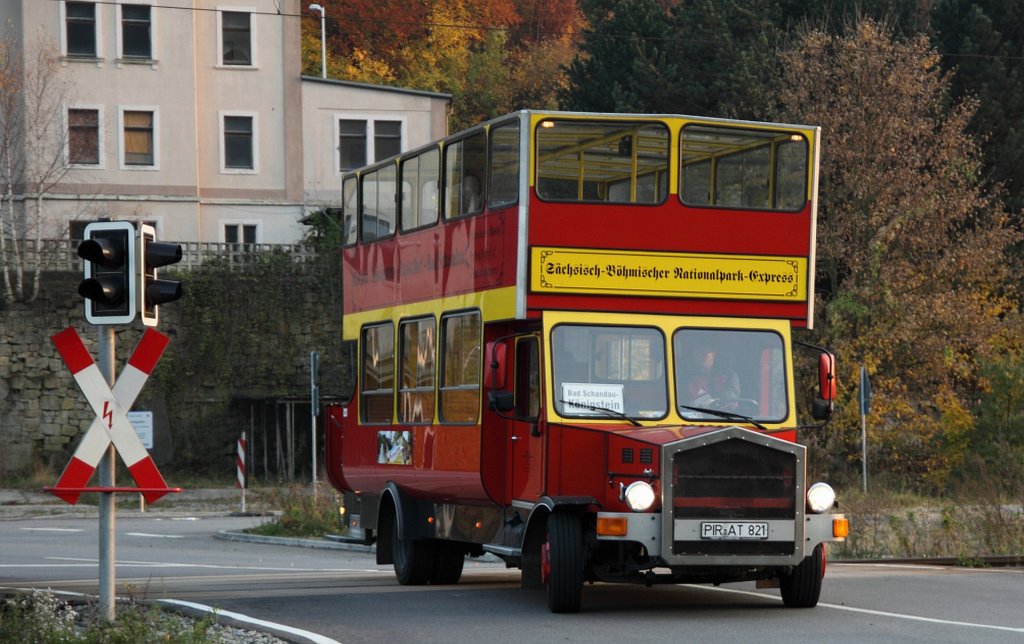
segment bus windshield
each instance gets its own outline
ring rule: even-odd
[[[722,418],[722,412],[767,422],[780,422],[788,416],[788,409],[783,340],[777,332],[760,330],[683,328],[675,331],[673,339],[676,397],[680,415],[687,420]]]
[[[678,415],[685,421],[719,421],[782,422],[790,415],[783,336],[774,330],[752,329],[679,327],[672,332],[671,354],[667,352],[665,331],[657,327],[617,325],[594,325],[561,323],[553,328],[551,338],[554,407],[559,415],[569,418],[655,420],[668,418],[669,408],[669,377],[671,373]]]
[[[666,372],[666,342],[661,330],[649,327],[581,325],[562,324],[555,327],[552,333],[552,344],[555,409],[564,417],[625,417],[639,419],[664,419],[668,411]]]

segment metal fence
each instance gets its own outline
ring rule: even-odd
[[[224,259],[232,263],[244,264],[252,261],[262,253],[281,252],[290,255],[297,261],[312,259],[316,254],[313,246],[304,244],[179,242],[182,247],[183,254],[182,261],[174,265],[173,270],[185,270],[197,267],[206,261],[215,258]],[[38,258],[43,271],[71,271],[76,272],[82,269],[82,259],[77,256],[77,249],[80,241],[64,239],[40,240],[38,247],[33,239],[19,244],[22,265],[26,267],[34,266]],[[14,261],[12,249],[8,245],[8,261]]]

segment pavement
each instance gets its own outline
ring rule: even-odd
[[[144,504],[139,495],[121,493],[117,495],[118,513],[152,513],[157,514],[182,513],[223,514],[242,510],[242,494],[239,488],[195,488],[167,494],[152,505]],[[24,488],[20,489],[0,489],[0,519],[48,516],[79,516],[88,517],[98,515],[97,494],[83,494],[78,503],[72,505],[41,489]],[[269,492],[246,490],[246,510],[255,513],[273,512],[268,502]]]
[[[140,495],[121,493],[117,495],[117,518],[154,516],[167,517],[192,516],[214,517],[223,516],[273,516],[277,513],[272,506],[273,490],[247,490],[244,512],[241,489],[233,488],[197,488],[169,494],[151,505],[143,504]],[[313,633],[194,603],[162,600],[165,608],[197,619],[216,613],[217,623],[237,628],[235,640],[222,633],[223,641],[253,642],[260,641],[339,644],[333,640]],[[0,489],[0,521],[33,518],[98,518],[98,494],[83,494],[78,503],[72,505],[41,489]],[[221,530],[213,535],[219,539],[300,547],[372,552],[372,546],[342,541],[340,537],[308,538],[273,537]]]
[[[206,517],[227,516],[273,516],[277,513],[271,501],[273,490],[247,490],[244,511],[241,490],[236,488],[196,488],[168,494],[153,504],[145,504],[139,495],[121,493],[117,495],[117,514],[118,518],[153,516],[202,516]],[[72,505],[41,489],[0,489],[0,520],[32,518],[94,518],[98,516],[97,494],[83,494],[77,504]],[[373,548],[363,544],[345,542],[338,537],[329,535],[323,538],[300,538],[267,536],[222,530],[214,535],[219,539],[290,546],[368,552]]]

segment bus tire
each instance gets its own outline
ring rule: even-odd
[[[816,606],[820,596],[824,571],[824,563],[823,544],[819,544],[814,550],[811,556],[805,559],[793,569],[792,573],[780,577],[780,591],[785,606],[793,608],[810,608]]]
[[[579,514],[567,512],[555,512],[548,519],[548,539],[545,545],[546,555],[542,567],[546,573],[547,590],[549,610],[554,613],[572,613],[579,612],[581,605],[581,596],[584,577],[584,546],[581,520]]]
[[[463,571],[466,553],[461,543],[439,540],[435,542],[435,548],[432,573],[430,579],[431,584],[439,585],[457,584]]]
[[[433,570],[432,542],[428,540],[421,540],[401,538],[397,525],[392,528],[392,545],[393,565],[398,582],[403,585],[423,585],[429,581]]]

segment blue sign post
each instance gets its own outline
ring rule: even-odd
[[[866,424],[866,417],[870,413],[871,397],[871,389],[866,368],[862,365],[860,373],[859,399],[862,430],[862,489],[866,494],[867,488],[867,447]]]

